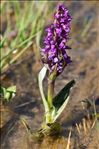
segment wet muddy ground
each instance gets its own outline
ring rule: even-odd
[[[21,117],[25,119],[33,131],[39,128],[42,122],[44,109],[42,103],[37,82],[37,75],[42,66],[41,61],[35,61],[35,55],[31,46],[27,52],[20,59],[15,65],[11,66],[9,70],[6,73],[6,75],[2,81],[3,86],[7,86],[16,85],[17,89],[17,95],[11,103],[7,104],[1,105],[1,114],[2,118],[1,129],[2,139],[1,137],[2,145],[2,149],[41,149],[65,149],[68,143],[68,137],[71,131],[70,140],[70,149],[99,149],[99,123],[97,119],[95,124],[95,118],[91,118],[95,111],[99,114],[99,13],[98,6],[99,6],[97,2],[93,1],[94,2],[78,2],[73,4],[69,6],[72,14],[73,14],[73,28],[71,34],[72,38],[69,44],[71,45],[72,49],[69,53],[72,57],[73,62],[71,63],[57,79],[56,83],[55,94],[69,81],[72,79],[76,79],[76,83],[74,87],[71,92],[71,97],[69,102],[67,106],[61,116],[59,120],[63,127],[63,131],[61,135],[57,138],[45,138],[42,142],[36,143],[33,140],[29,135],[21,120]],[[95,102],[95,110],[94,108],[94,104],[88,106],[86,102],[84,106],[82,106],[82,101],[86,99],[88,99],[93,102],[91,103]],[[85,19],[87,19],[87,26],[89,26],[89,28],[84,25]],[[90,20],[92,21],[88,24]],[[87,116],[89,112],[89,117]]]

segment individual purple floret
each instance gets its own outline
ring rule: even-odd
[[[46,29],[47,34],[44,40],[44,48],[41,49],[41,51],[42,59],[43,63],[48,65],[48,68],[51,74],[55,69],[57,71],[57,75],[58,75],[64,70],[65,66],[71,62],[71,60],[69,56],[67,55],[66,50],[71,48],[66,45],[66,44],[69,38],[70,29],[71,17],[67,8],[66,9],[64,5],[59,5],[57,10],[55,14],[54,15],[54,20],[52,24],[48,27]]]

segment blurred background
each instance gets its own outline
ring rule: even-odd
[[[55,94],[69,81],[72,79],[76,79],[77,83],[71,95],[71,98],[66,110],[62,115],[60,120],[64,126],[71,124],[78,121],[78,116],[80,121],[82,116],[81,100],[88,98],[91,99],[94,97],[94,100],[99,100],[99,1],[77,1],[73,0],[69,1],[24,1],[2,0],[0,10],[0,51],[1,55],[0,58],[1,66],[0,64],[1,74],[1,82],[2,86],[7,87],[14,85],[16,85],[17,90],[17,94],[15,98],[9,103],[4,102],[1,106],[2,120],[1,124],[2,130],[2,139],[5,143],[3,145],[4,149],[28,148],[30,149],[31,147],[27,145],[27,138],[25,138],[26,134],[23,127],[20,123],[17,123],[20,117],[23,115],[33,129],[39,127],[42,121],[43,111],[44,113],[42,102],[40,96],[37,77],[38,73],[42,67],[42,63],[40,57],[40,48],[42,47],[42,43],[44,35],[44,30],[46,26],[53,22],[53,15],[55,11],[58,4],[63,3],[69,10],[72,17],[70,39],[67,44],[73,50],[68,51],[73,61],[64,71],[58,78],[56,82]],[[78,143],[84,140],[84,136],[83,139],[79,139]],[[45,82],[45,88],[47,85]],[[92,149],[92,146],[88,148]]]

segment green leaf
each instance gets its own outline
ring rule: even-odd
[[[14,96],[15,98],[16,90],[16,86],[10,86],[12,87],[8,87],[7,89],[3,87],[0,88],[0,93],[2,98],[3,97],[6,101],[10,101]]]
[[[12,92],[15,93],[16,91],[16,86],[10,86],[12,87],[8,87],[7,90],[8,92]]]
[[[56,109],[59,109],[60,107],[68,96],[70,92],[71,86],[72,88],[75,83],[75,81],[73,80],[71,81],[67,84],[65,86],[54,98],[53,100],[53,104]]]
[[[1,97],[5,97],[4,96],[6,92],[6,89],[4,87],[0,87],[0,93]]]
[[[55,107],[56,115],[54,118],[54,121],[57,119],[64,109],[67,104],[69,100],[70,89],[72,88],[75,83],[75,81],[73,80],[71,81],[67,84],[66,85],[54,98],[53,101],[53,106]]]
[[[44,94],[43,87],[43,81],[45,77],[47,70],[48,69],[44,66],[39,73],[38,78],[39,87],[41,95],[45,109],[45,112],[48,112],[49,111],[49,107],[46,99]]]

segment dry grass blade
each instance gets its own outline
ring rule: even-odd
[[[25,118],[21,117],[20,119],[23,125],[26,129],[29,134],[32,134],[31,129],[28,124]]]
[[[69,133],[67,144],[66,149],[70,149],[70,145],[71,141],[70,143],[71,134],[71,130]]]

